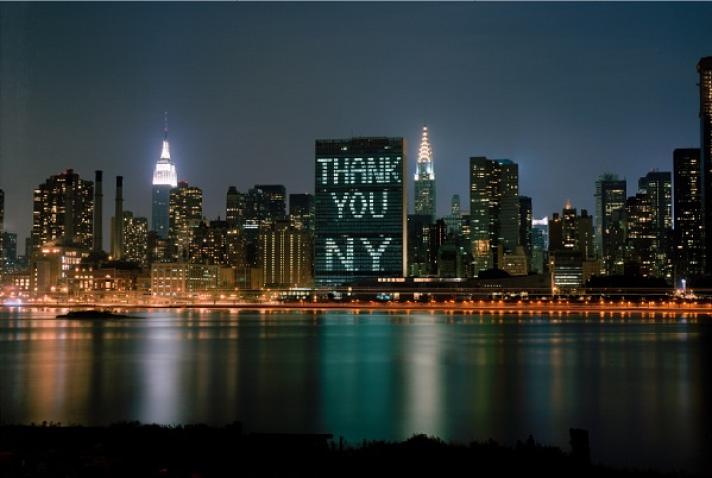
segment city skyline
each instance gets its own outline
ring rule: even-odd
[[[246,23],[218,23],[216,31],[235,55],[248,55],[248,65],[260,65],[249,80],[226,89],[225,80],[242,72],[239,60],[218,65],[213,58],[200,62],[195,53],[218,38],[211,35],[182,58],[175,53],[185,43],[160,22],[157,32],[147,33],[150,22],[164,12],[173,23],[186,20],[192,7],[166,9],[141,5],[117,12],[138,32],[134,40],[107,24],[112,8],[100,10],[90,6],[3,6],[3,45],[3,71],[7,78],[2,111],[4,128],[0,176],[6,195],[6,230],[18,233],[20,243],[29,231],[32,210],[26,191],[51,175],[71,167],[86,179],[101,168],[108,178],[121,174],[125,179],[125,209],[150,218],[150,178],[159,150],[161,116],[166,109],[171,113],[172,149],[181,178],[205,190],[206,217],[224,216],[224,193],[231,184],[245,191],[251,184],[284,183],[289,192],[312,192],[313,138],[379,135],[404,136],[407,144],[408,172],[414,171],[421,125],[427,123],[437,141],[437,216],[446,214],[452,194],[467,197],[466,169],[469,156],[509,157],[521,167],[520,193],[533,198],[534,217],[552,214],[569,198],[577,208],[594,211],[592,178],[609,171],[633,181],[654,169],[672,171],[672,150],[699,145],[695,67],[711,34],[699,28],[709,6],[652,6],[641,11],[630,5],[582,6],[575,10],[562,6],[448,6],[436,7],[448,18],[460,15],[470,21],[499,20],[518,27],[509,39],[486,29],[481,38],[507,46],[548,25],[571,37],[572,45],[544,52],[553,40],[545,35],[507,61],[525,68],[526,81],[511,79],[511,66],[486,55],[472,37],[450,57],[437,58],[448,44],[439,37],[407,45],[388,36],[378,38],[408,62],[419,49],[431,54],[436,72],[400,82],[404,94],[393,96],[399,86],[378,87],[395,72],[362,76],[362,83],[349,81],[324,89],[321,80],[310,74],[291,84],[284,94],[255,82],[268,79],[279,64],[280,36],[268,41],[260,35],[249,52],[235,44],[250,26]],[[42,80],[41,73],[58,69],[49,40],[59,29],[70,32],[59,40],[66,52],[75,53],[51,85]],[[364,21],[374,29],[400,11],[396,5],[377,5],[377,18],[365,17],[366,7],[347,6],[350,22]],[[309,29],[313,21],[300,16],[287,29],[297,40],[293,50],[295,62],[314,41]],[[132,55],[115,67],[98,54],[102,46],[115,53],[133,53],[139,40],[145,40],[152,62]],[[324,113],[296,125],[301,99],[323,100]],[[344,58],[354,58],[376,47],[371,41],[354,50],[345,36],[334,32],[336,46],[346,47]],[[220,73],[219,66],[228,72],[216,75],[219,89],[229,100],[226,105],[216,104],[216,95],[205,90],[206,75]],[[425,88],[431,76],[453,78],[449,94]],[[135,73],[123,92],[104,88],[118,74]],[[436,6],[412,6],[412,24],[420,25]],[[655,39],[644,27],[653,23],[677,39],[673,45],[664,45],[665,34]],[[375,90],[361,105],[340,99],[339,94]],[[305,10],[326,17],[343,14],[343,8],[307,6]],[[259,18],[267,14],[266,6],[237,7],[246,18]],[[467,71],[477,71],[483,79],[470,84],[453,80]],[[566,25],[593,16],[580,36]],[[536,90],[530,109],[517,109],[515,102]],[[5,179],[14,158],[21,158],[16,180]],[[563,167],[574,157],[582,183]],[[558,63],[554,70],[533,70],[532,62]],[[566,177],[570,188],[559,192],[548,186]],[[26,26],[46,27],[46,33],[30,38]],[[607,39],[594,48],[589,37],[605,32]],[[641,23],[629,32],[624,20],[634,15]],[[83,35],[95,35],[95,46],[80,46]],[[203,12],[212,19],[226,8],[215,6]],[[377,110],[373,102],[393,97],[396,101]],[[347,61],[335,64],[343,72],[352,71]],[[475,65],[462,56],[466,51],[481,62]],[[609,56],[614,40],[625,46]],[[453,24],[458,33],[467,26],[464,20]],[[276,98],[257,106],[269,91]],[[88,100],[93,97],[102,110],[90,108]],[[186,64],[204,67],[197,76]],[[198,79],[196,91],[186,88],[189,81]],[[77,104],[76,110],[63,108],[70,99]],[[6,119],[15,113],[18,121],[11,125]],[[476,98],[478,107],[463,114]],[[138,85],[150,85],[146,92],[138,92]],[[665,94],[656,97],[655,92],[664,86]],[[523,11],[534,16],[527,24]],[[314,88],[322,88],[322,96],[315,96]],[[86,98],[76,95],[81,90],[89,92]]]

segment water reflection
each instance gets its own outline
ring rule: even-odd
[[[460,441],[493,438],[511,443],[532,433],[541,441],[567,446],[569,426],[590,429],[594,458],[620,464],[704,469],[710,440],[704,425],[710,403],[710,329],[695,317],[594,314],[471,313],[311,311],[307,312],[204,310],[142,311],[146,319],[98,323],[52,319],[56,311],[7,310],[0,313],[0,408],[4,421],[99,424],[125,420],[165,423],[203,422],[217,425],[241,419],[250,431],[332,432],[353,441],[368,438],[398,439],[420,432]]]

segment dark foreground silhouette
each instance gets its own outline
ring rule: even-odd
[[[419,434],[403,442],[367,441],[355,446],[347,445],[327,434],[244,434],[239,423],[220,428],[199,425],[173,427],[127,423],[106,427],[0,426],[0,474],[3,478],[22,477],[177,477],[200,478],[225,476],[246,477],[368,477],[509,476],[577,477],[582,476],[681,476],[651,472],[624,470],[591,464],[587,431],[571,429],[571,452],[538,444],[531,438],[512,447],[500,445],[492,441],[465,445],[451,444]]]

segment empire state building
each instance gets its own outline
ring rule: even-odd
[[[167,125],[164,128],[164,135],[161,156],[156,164],[153,176],[152,201],[152,230],[156,231],[161,238],[167,238],[169,227],[169,203],[170,191],[177,186],[177,174],[175,164],[171,161]]]

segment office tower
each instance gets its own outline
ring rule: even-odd
[[[289,215],[291,225],[297,229],[313,232],[314,228],[314,196],[311,194],[305,193],[289,194]]]
[[[549,228],[549,218],[546,216],[540,219],[532,219],[532,248],[538,248],[545,251],[549,250],[550,239]]]
[[[255,188],[250,188],[245,195],[245,218],[244,223],[250,221],[258,224],[263,221],[267,220],[267,210],[265,194],[262,190]]]
[[[551,218],[547,220],[548,243],[548,251],[551,252],[562,250],[564,249],[563,234],[563,223],[559,213],[553,213]]]
[[[189,186],[188,182],[184,181],[180,181],[177,187],[170,191],[169,200],[169,245],[171,249],[171,255],[174,260],[183,260],[188,258],[189,247],[192,237],[193,229],[197,227],[202,220],[202,190],[194,186]]]
[[[519,196],[518,165],[510,160],[496,160],[500,173],[500,202],[499,221],[500,231],[499,244],[504,247],[505,252],[513,252],[519,243]]]
[[[434,261],[434,256],[431,250],[431,242],[430,240],[432,217],[428,215],[408,215],[407,220],[407,233],[408,255],[407,261],[408,275],[415,277],[425,277],[429,276],[433,273],[431,265]]]
[[[235,186],[230,186],[227,192],[226,201],[226,220],[230,226],[241,226],[245,216],[245,195],[237,190]]]
[[[563,250],[578,251],[579,247],[578,219],[576,210],[568,200],[562,211],[561,220],[561,246]]]
[[[548,223],[548,263],[552,286],[557,291],[576,289],[584,285],[592,275],[600,273],[600,267],[595,258],[593,228],[593,219],[586,210],[581,210],[580,216],[568,200],[562,211],[561,215],[554,213]],[[531,268],[538,272],[544,269],[540,255],[541,247],[544,241],[542,223],[536,220],[539,227],[533,230],[537,233],[535,250],[536,262]]]
[[[95,172],[94,199],[93,235],[93,251],[97,253],[103,250],[103,173],[100,169]]]
[[[17,233],[7,232],[2,232],[2,236],[0,239],[2,242],[2,256],[0,256],[0,270],[4,266],[6,271],[10,270],[17,265]]]
[[[286,188],[282,185],[255,185],[253,189],[261,192],[261,195],[254,196],[261,198],[262,204],[260,209],[265,213],[263,219],[271,221],[276,221],[286,219]]]
[[[701,192],[704,217],[704,231],[712,231],[712,57],[705,57],[700,59],[697,68],[699,76],[699,86],[700,102],[699,109],[700,127],[701,179],[702,188]],[[712,234],[704,234],[705,246],[705,259],[706,265],[705,270],[707,274],[712,273]]]
[[[263,259],[262,264],[262,275],[264,285],[270,287],[306,287],[312,285],[312,255],[311,234],[305,230],[299,230],[290,226],[287,221],[282,220],[260,229],[260,241]]]
[[[519,205],[518,182],[518,165],[508,160],[491,160],[484,157],[470,157],[470,232],[471,250],[473,257],[473,273],[497,267],[498,247],[502,246],[504,252],[513,252],[518,244],[519,238]]]
[[[601,261],[601,273],[610,275],[615,274],[619,275],[623,273],[623,247],[620,241],[621,226],[617,222],[623,219],[626,197],[626,181],[620,179],[614,174],[604,174],[596,181],[595,196],[596,205],[595,224],[596,249]]]
[[[342,284],[364,279],[401,277],[406,273],[407,249],[406,226],[406,195],[404,187],[405,169],[405,144],[402,138],[363,137],[355,139],[316,140],[315,251],[315,273],[317,282]]]
[[[674,165],[673,169],[674,179],[674,245],[675,285],[680,286],[680,280],[703,275],[705,270],[704,265],[705,250],[704,239],[704,221],[701,198],[700,163],[700,148],[688,148],[686,149],[676,149],[673,154]]]
[[[543,248],[546,233],[548,232],[548,249],[549,253],[560,252],[574,252],[580,254],[582,260],[595,258],[593,230],[593,219],[584,208],[578,216],[577,211],[568,200],[561,213],[553,213],[551,218],[546,221],[535,221],[536,225],[533,229],[537,238],[535,243],[539,248]]]
[[[449,236],[446,223],[442,218],[433,223],[428,226],[430,231],[428,235],[429,243],[429,261],[430,259],[429,269],[430,275],[442,277],[454,277],[454,272],[450,269],[449,265],[443,268],[440,263],[442,248],[448,241]],[[448,258],[449,254],[446,254],[446,258]],[[427,214],[422,216],[429,217]]]
[[[436,201],[435,180],[432,150],[429,140],[429,135],[427,126],[423,126],[420,146],[417,161],[416,172],[414,176],[415,182],[414,181],[415,192],[414,209],[416,215],[427,215],[431,217],[431,223],[434,218],[436,213]]]
[[[584,258],[590,260],[595,259],[595,243],[594,234],[593,217],[588,214],[587,210],[583,209],[582,208],[580,216],[577,217],[577,227],[578,237],[577,241],[579,250]]]
[[[91,181],[83,180],[71,169],[60,174],[52,176],[34,190],[33,199],[33,221],[32,238],[33,252],[39,251],[43,245],[51,241],[56,242],[61,240],[64,244],[74,244],[91,251],[93,244],[93,185]]]
[[[650,203],[645,193],[639,192],[634,196],[627,198],[625,206],[625,240],[626,244],[624,270],[626,276],[654,277],[655,257],[655,234],[653,230],[653,220],[654,214]]]
[[[176,165],[171,161],[167,124],[164,127],[164,135],[161,154],[159,159],[156,164],[153,176],[152,201],[152,230],[156,231],[161,238],[167,238],[169,231],[169,209],[170,193],[172,189],[177,187],[177,178]]]
[[[519,196],[519,243],[524,249],[527,257],[531,257],[532,246],[531,241],[532,221],[533,217],[532,208],[532,201],[531,197],[523,196]]]
[[[171,262],[174,260],[171,256],[171,248],[169,243],[169,239],[160,237],[156,231],[149,230],[147,237],[147,256],[148,264],[151,264],[161,262]]]
[[[451,197],[450,214],[444,218],[448,228],[448,232],[454,234],[457,238],[461,239],[463,222],[462,217],[460,196],[456,194]]]
[[[530,270],[535,273],[543,275],[546,262],[547,262],[547,254],[549,246],[549,238],[548,217],[545,217],[541,219],[532,219],[531,238],[531,253]]]
[[[639,179],[639,191],[643,196],[650,211],[650,233],[653,239],[650,252],[653,257],[653,261],[650,276],[672,281],[672,262],[671,258],[672,244],[672,181],[670,172],[653,171]]]
[[[192,263],[213,264],[227,266],[238,265],[242,263],[241,236],[239,227],[232,225],[227,221],[217,219],[207,223],[203,221],[193,230],[190,247],[190,259]]]
[[[112,224],[111,251],[111,255],[114,260],[121,260],[123,255],[124,224],[123,217],[123,180],[122,176],[116,176],[115,208],[114,215],[112,219]]]
[[[148,263],[148,220],[144,217],[137,217],[130,211],[123,211],[123,247],[121,256],[123,260],[136,263],[145,267]]]

